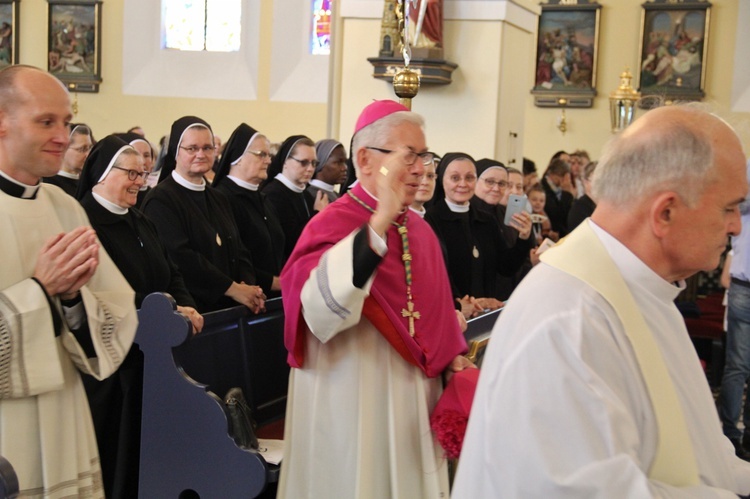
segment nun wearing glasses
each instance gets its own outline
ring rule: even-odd
[[[213,188],[225,194],[229,199],[236,222],[240,231],[240,238],[251,254],[259,286],[266,291],[269,297],[278,296],[280,291],[279,276],[284,263],[284,233],[274,209],[259,188],[262,182],[268,178],[268,171],[272,157],[269,139],[245,123],[241,123],[233,132],[226,145],[212,184]]]
[[[103,246],[136,293],[136,307],[140,308],[143,299],[149,294],[155,292],[166,292],[172,295],[178,305],[178,309],[192,320],[195,329],[200,330],[203,324],[195,310],[195,302],[185,285],[183,278],[158,237],[155,226],[135,206],[137,197],[149,174],[144,168],[142,155],[133,147],[114,135],[110,135],[103,139],[95,146],[85,164],[76,195],[86,212]]]
[[[257,314],[264,310],[265,295],[260,287],[255,285],[255,273],[249,251],[243,246],[229,201],[224,194],[208,186],[204,176],[214,165],[215,150],[213,134],[207,122],[194,116],[186,116],[175,121],[171,128],[168,148],[160,174],[160,181],[148,194],[143,204],[143,211],[156,227],[160,239],[179,268],[188,290],[196,301],[198,310],[202,313],[218,310],[242,304]]]
[[[142,134],[131,132],[113,134],[127,143],[132,146],[135,150],[141,154],[144,160],[144,170],[150,174],[147,178],[138,195],[138,200],[135,207],[140,209],[149,191],[156,183],[158,179],[158,172],[153,172],[155,161],[155,154],[151,144]]]
[[[176,267],[171,261],[152,224],[134,207],[138,193],[149,173],[144,170],[142,154],[121,139],[111,135],[96,143],[83,167],[76,196],[85,210],[101,244],[135,292],[136,307],[140,308],[143,298],[153,292],[167,292],[173,296],[180,312],[190,320],[195,332],[201,331],[203,319],[194,308],[195,304]],[[104,488],[107,498],[137,497],[139,455],[143,362],[143,355],[135,342],[118,371],[100,382],[90,376],[82,375],[89,401],[100,455]]]
[[[315,144],[310,138],[302,135],[296,135],[288,138],[282,143],[277,154],[271,163],[268,174],[270,180],[262,190],[276,211],[285,236],[284,259],[288,258],[295,246],[305,226],[315,213],[323,210],[328,204],[328,199],[323,192],[318,192],[315,199],[306,189],[312,178],[318,164],[316,157]]]

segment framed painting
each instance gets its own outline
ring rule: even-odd
[[[0,69],[18,63],[18,2],[21,0],[0,0]]]
[[[551,0],[541,5],[537,41],[534,86],[531,92],[534,96],[536,105],[542,107],[591,107],[596,93],[596,80],[597,54],[601,5],[596,2],[585,0]]]
[[[643,5],[639,54],[640,62],[638,86],[642,96],[642,107],[649,107],[658,101],[691,100],[701,100],[705,95],[706,58],[711,4],[706,0],[651,0]]]
[[[101,1],[91,0],[48,0],[48,70],[66,84],[71,91],[90,92],[98,92],[101,80],[101,52],[100,48],[101,38]]]

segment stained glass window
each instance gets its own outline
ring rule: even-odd
[[[311,53],[315,55],[328,55],[330,51],[331,17],[331,8],[332,0],[312,0],[312,22],[311,45]]]
[[[163,0],[164,39],[162,47],[187,51],[204,51],[227,52],[238,51],[240,47],[241,19],[241,0]]]

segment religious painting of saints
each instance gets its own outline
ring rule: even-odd
[[[711,4],[702,0],[685,0],[676,4],[673,0],[654,0],[642,5],[642,29],[640,45],[639,89],[643,96],[642,107],[649,107],[659,100],[669,101],[680,100],[698,100],[704,97],[705,72],[708,32]]]
[[[550,0],[549,3],[540,5],[542,10],[539,20],[534,81],[534,87],[531,92],[535,97],[535,105],[542,107],[591,107],[596,93],[596,77],[599,17],[601,5],[587,0]]]
[[[49,5],[48,22],[48,70],[66,84],[71,91],[98,92],[101,81],[100,65],[101,19],[101,1],[89,0],[48,0]]]
[[[0,0],[0,69],[18,63],[18,34],[17,30],[18,22],[18,6],[16,0]]]

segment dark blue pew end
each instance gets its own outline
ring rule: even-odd
[[[223,402],[215,393],[223,397],[226,390],[218,386],[209,386],[212,380],[199,379],[207,374],[196,368],[194,373],[188,364],[203,356],[200,348],[210,343],[209,337],[234,336],[236,340],[253,328],[252,323],[242,333],[236,324],[221,324],[220,318],[207,314],[204,332],[191,338],[190,323],[175,311],[174,301],[166,294],[152,294],[145,299],[139,314],[140,322],[136,339],[145,356],[139,490],[139,497],[168,499],[183,497],[218,498],[254,498],[263,492],[270,483],[277,482],[279,467],[267,464],[260,454],[238,448],[227,432],[228,424]],[[204,355],[209,361],[205,370],[231,373],[218,375],[224,382],[231,383],[244,377],[249,391],[257,384],[248,370],[235,372],[235,360],[221,362],[221,352]],[[286,380],[282,380],[284,387],[283,403],[270,404],[265,417],[272,420],[285,405]],[[246,397],[255,411],[259,407],[257,393],[246,393]],[[226,354],[241,358],[241,353],[231,351]],[[278,318],[268,317],[263,321],[278,322]],[[249,323],[244,316],[238,322]],[[211,355],[218,356],[219,364]]]

